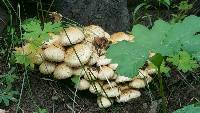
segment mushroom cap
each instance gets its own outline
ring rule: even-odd
[[[118,75],[115,81],[116,83],[120,83],[127,82],[132,80],[133,79],[125,76],[119,75]]]
[[[155,74],[156,73],[156,69],[154,68],[152,68],[148,66],[147,67],[145,70],[149,75]]]
[[[106,66],[102,66],[104,67],[101,67],[99,73],[97,77],[98,79],[103,80],[111,79],[113,77],[114,73],[114,71],[110,68]]]
[[[75,89],[76,88],[79,90],[84,90],[89,89],[90,85],[90,83],[85,79],[81,79],[79,83],[80,84],[75,85]]]
[[[118,87],[106,87],[108,88],[104,89],[104,92],[102,89],[101,93],[103,96],[110,97],[116,97],[120,95],[121,93],[121,92]]]
[[[118,66],[118,64],[108,64],[108,68],[109,67],[114,70],[116,70]]]
[[[82,76],[86,73],[85,72],[83,68],[81,67],[77,67],[79,68],[73,68],[72,71],[73,75]]]
[[[103,85],[103,82],[93,82],[95,83],[91,83],[89,89],[90,92],[95,94],[100,93],[101,93],[102,89],[101,85]]]
[[[114,73],[113,77],[110,79],[115,80],[116,79],[118,75],[115,73]]]
[[[126,90],[122,90],[121,95],[119,96],[120,97],[115,100],[119,103],[123,102],[127,102],[134,98],[136,98],[140,96],[141,96],[141,95],[140,91],[132,89],[124,89]]]
[[[105,55],[102,56],[101,55],[97,61],[97,66],[102,66],[107,65],[111,63],[111,59],[107,59]]]
[[[64,79],[68,78],[72,76],[72,69],[69,67],[64,63],[57,65],[55,69],[53,75],[54,73],[54,78],[59,79]]]
[[[98,76],[98,71],[97,70],[93,70],[93,69],[88,67],[87,69],[86,67],[86,73],[84,74],[84,78],[87,80],[96,80]]]
[[[107,40],[108,39],[111,37],[109,33],[105,32],[104,31],[104,36]]]
[[[107,98],[103,96],[97,98],[97,103],[100,108],[107,108],[111,106],[112,104],[112,102]]]
[[[121,84],[119,85],[119,89],[122,91],[126,89],[130,89],[129,85],[127,83],[125,84]]]
[[[144,88],[146,85],[145,81],[141,79],[137,78],[135,79],[133,79],[129,84],[130,87],[135,88],[139,88],[137,89],[141,88]]]
[[[76,44],[73,49],[73,47],[72,47],[68,49],[67,50],[65,56],[64,62],[71,67],[77,67],[81,66],[81,64],[82,63],[83,65],[87,63],[90,58],[90,57],[92,53],[92,48],[91,48],[84,44]],[[80,63],[80,60],[82,62]],[[74,50],[75,48],[75,52]]]
[[[42,63],[39,67],[40,72],[44,74],[50,74],[54,72],[56,65],[57,64],[50,62],[46,61]]]
[[[84,33],[86,36],[86,41],[88,36],[91,38],[93,38],[93,41],[95,37],[100,37],[100,38],[105,36],[105,32],[104,31],[100,26],[94,25],[91,25],[84,27]]]
[[[43,49],[47,48],[52,45],[60,46],[60,40],[61,36],[59,35],[57,35],[53,33],[48,33],[51,38],[47,41],[46,40],[42,46]]]
[[[88,65],[95,65],[93,64],[97,63],[97,61],[99,58],[98,54],[95,52],[93,52],[88,62]]]
[[[104,84],[103,87],[104,91],[103,89],[101,93],[102,95],[108,97],[106,96],[110,97],[114,97],[119,96],[121,92],[117,86],[116,82],[109,82],[111,83]]]
[[[58,47],[51,45],[53,46],[50,46],[43,51],[45,52],[43,52],[46,59],[50,61],[58,62],[62,62],[64,60],[64,56],[65,52],[61,49],[63,48]]]
[[[67,46],[72,44],[76,44],[84,40],[84,35],[82,31],[81,32],[80,28],[76,27],[69,27],[65,29],[65,32],[64,30],[60,33],[61,37],[60,41],[63,46]]]
[[[0,113],[6,113],[6,111],[2,109],[0,109]]]
[[[123,32],[118,32],[113,34],[112,34],[110,38],[108,40],[112,42],[112,44],[114,44],[120,41],[126,40],[127,41],[133,41],[134,37],[131,35],[129,35]]]
[[[140,78],[144,80],[148,83],[152,81],[152,77],[148,75],[150,74],[146,73],[148,72],[144,70],[139,70],[139,74],[132,79],[139,78]]]

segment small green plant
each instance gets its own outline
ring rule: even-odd
[[[15,69],[13,67],[9,72],[2,75],[0,75],[0,84],[1,82],[0,87],[0,105],[2,105],[9,106],[11,101],[14,102],[15,102],[18,100],[14,97],[19,94],[18,93],[18,92],[13,90],[12,87],[13,82],[18,78],[14,73],[13,73]]]
[[[21,51],[15,51],[15,55],[16,63],[22,64],[26,66],[34,67],[32,56],[34,56],[38,50],[44,42],[50,39],[50,37],[48,33],[56,33],[60,31],[62,29],[61,24],[60,22],[55,23],[49,22],[43,24],[43,27],[41,21],[38,20],[34,18],[32,18],[30,19],[25,20],[23,24],[22,23],[22,27],[24,31],[23,37],[22,38],[25,42],[29,44],[29,45],[25,46],[27,47],[21,48]]]

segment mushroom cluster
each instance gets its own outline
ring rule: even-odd
[[[127,102],[131,100],[140,96],[141,94],[139,90],[140,88],[144,88],[153,78],[149,75],[154,73],[156,71],[149,68],[144,70],[139,70],[139,75],[132,78],[129,78],[122,75],[117,74],[116,71],[118,64],[113,64],[111,59],[106,58],[105,53],[106,53],[106,49],[110,43],[114,44],[122,40],[133,41],[135,37],[122,32],[115,33],[111,36],[100,27],[95,25],[91,25],[83,28],[77,27],[69,27],[62,30],[59,34],[55,34],[49,33],[52,38],[43,45],[38,53],[34,58],[34,63],[40,65],[39,69],[41,73],[46,74],[52,75],[56,79],[66,79],[71,77],[76,76],[80,77],[80,82],[74,86],[79,90],[89,90],[90,92],[98,95],[97,101],[99,108],[105,108],[111,106],[114,101],[119,102]]]

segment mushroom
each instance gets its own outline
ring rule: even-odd
[[[145,81],[141,79],[137,78],[136,78],[132,80],[129,84],[130,87],[135,88],[139,88],[137,89],[141,88],[144,88],[146,85]]]
[[[121,92],[117,86],[118,85],[114,82],[111,82],[113,83],[103,85],[103,89],[105,89],[101,91],[101,93],[103,96],[110,97],[116,97],[120,95],[121,93]]]
[[[39,67],[40,72],[44,74],[50,74],[54,72],[56,66],[55,63],[50,62],[46,61],[42,63]]]
[[[114,71],[110,68],[106,66],[102,66],[104,67],[101,67],[98,75],[97,78],[101,80],[107,80],[112,78],[114,74]]]
[[[77,67],[79,68],[73,68],[72,71],[73,75],[76,75],[81,76],[85,75],[85,72],[83,68],[81,67]]]
[[[98,76],[98,74],[97,70],[93,70],[93,69],[88,67],[87,69],[86,67],[86,73],[84,74],[84,78],[87,80],[96,80]]]
[[[32,59],[33,59],[33,63],[36,64],[40,65],[45,59],[45,57],[42,49],[38,49],[37,53],[34,55]]]
[[[99,58],[98,54],[95,52],[93,52],[88,62],[88,65],[95,65],[93,64],[97,63],[97,61]]]
[[[69,67],[64,63],[60,64],[57,66],[56,67],[53,74],[54,74],[54,78],[59,79],[64,79],[68,78],[72,76],[72,69]]]
[[[120,41],[126,40],[127,41],[133,41],[134,37],[134,36],[126,34],[127,33],[122,32],[119,32],[112,34],[110,38],[108,40],[112,42],[112,44],[114,44]]]
[[[110,34],[109,34],[106,32],[104,32],[104,36],[107,40],[108,39],[111,37]]]
[[[91,93],[98,94],[96,93],[101,93],[102,89],[101,85],[103,85],[103,82],[99,81],[95,81],[97,82],[92,82],[90,85],[89,90]]]
[[[57,62],[62,62],[64,59],[64,55],[65,53],[62,48],[54,46],[55,45],[52,45],[50,46],[44,50],[44,55],[47,60]]]
[[[134,98],[136,98],[140,96],[141,96],[141,95],[140,91],[132,89],[125,89],[124,91],[123,89],[119,97],[117,98],[116,99],[117,102],[119,103],[123,102],[127,102]]]
[[[147,71],[143,70],[139,70],[139,74],[132,79],[139,78],[143,79],[148,83],[152,81],[152,77],[148,75]]]
[[[6,113],[6,111],[2,109],[0,109],[0,113]]]
[[[108,68],[109,67],[114,70],[116,70],[118,66],[118,64],[108,64]]]
[[[87,41],[89,37],[90,38],[89,41],[92,42],[93,42],[94,38],[99,37],[101,38],[105,36],[105,31],[99,26],[95,25],[92,25],[84,27],[84,33],[86,37],[86,39]]]
[[[46,40],[42,46],[42,49],[45,49],[52,45],[59,46],[60,46],[60,37],[61,39],[60,35],[57,35],[53,33],[48,33],[51,38],[47,41]]]
[[[102,56],[101,55],[97,61],[97,66],[101,66],[110,64],[111,63],[111,59],[107,59],[105,55]]]
[[[75,46],[68,49],[67,50],[65,56],[64,62],[71,67],[77,67],[81,66],[81,64],[83,65],[87,63],[88,62],[90,57],[92,53],[92,48],[91,48],[84,44],[76,44]]]
[[[79,83],[80,84],[75,85],[75,89],[76,88],[79,90],[84,90],[89,89],[90,85],[90,83],[85,79],[81,79]]]
[[[100,108],[107,108],[111,106],[112,104],[111,98],[110,100],[107,98],[103,96],[101,96],[97,98],[97,103]]]
[[[156,69],[154,68],[149,67],[151,66],[147,66],[145,69],[146,72],[150,75],[155,74],[156,73]]]
[[[132,80],[133,79],[125,76],[119,75],[118,75],[115,81],[116,83],[120,83],[127,82]]]
[[[69,27],[67,28],[60,33],[61,37],[61,41],[60,41],[63,46],[68,46],[72,44],[76,44],[84,40],[84,35],[82,31],[81,32],[80,28],[76,27]]]

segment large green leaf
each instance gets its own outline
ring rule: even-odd
[[[186,106],[173,112],[174,113],[200,113],[200,107],[199,103],[195,104],[194,104]]]
[[[154,22],[154,26],[150,29],[142,25],[137,25],[133,26],[133,28],[132,32],[135,37],[135,41],[134,43],[122,41],[117,44],[111,45],[107,52],[107,56],[112,59],[114,63],[118,63],[119,67],[117,68],[117,72],[119,72],[119,74],[131,77],[137,74],[139,68],[144,65],[144,64],[148,57],[148,54],[150,51],[155,53],[159,53],[163,56],[170,56],[178,54],[178,52],[182,49],[183,49],[189,52],[189,54],[193,54],[196,59],[200,59],[200,51],[199,53],[200,47],[200,34],[199,36],[200,28],[200,18],[192,15],[193,16],[186,17],[182,22],[178,23],[168,23],[162,20],[158,20]]]

